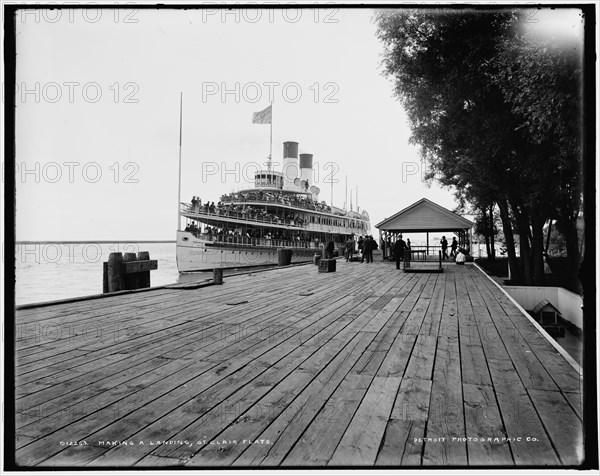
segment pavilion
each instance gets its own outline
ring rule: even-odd
[[[381,247],[384,259],[391,255],[391,249],[400,234],[407,233],[427,233],[425,251],[428,256],[431,251],[440,249],[439,245],[429,245],[429,232],[454,232],[458,237],[459,246],[470,250],[471,232],[474,223],[427,199],[423,198],[374,226],[379,229],[380,241],[385,245]]]

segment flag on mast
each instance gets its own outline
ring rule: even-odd
[[[253,113],[252,120],[252,124],[271,124],[272,118],[272,105],[269,106],[262,110],[258,112]]]

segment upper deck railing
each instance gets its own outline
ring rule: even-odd
[[[229,218],[237,220],[242,220],[259,224],[268,225],[276,225],[288,227],[294,227],[299,229],[303,229],[303,224],[293,219],[286,220],[278,217],[270,216],[260,217],[262,216],[251,216],[246,210],[238,211],[215,207],[214,209],[207,209],[203,206],[192,206],[191,204],[181,203],[181,209],[182,213],[188,213],[214,219],[225,218]]]
[[[287,206],[309,211],[313,211],[321,213],[332,214],[336,214],[334,209],[330,206],[320,202],[308,198],[302,199],[292,195],[279,192],[262,191],[256,192],[239,192],[234,194],[224,195],[220,198],[222,203],[245,203],[249,202],[256,203],[263,203]],[[351,219],[368,220],[368,215],[365,211],[361,214],[356,212],[346,212],[340,216]]]

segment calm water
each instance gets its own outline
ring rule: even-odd
[[[77,243],[17,244],[15,256],[16,276],[15,291],[17,304],[23,304],[69,298],[102,293],[103,264],[111,252],[128,252],[149,251],[151,259],[158,259],[158,269],[151,272],[151,285],[155,286],[176,283],[179,277],[176,265],[175,247],[174,243],[112,243],[108,244],[90,243]]]

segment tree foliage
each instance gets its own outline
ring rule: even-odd
[[[400,10],[379,12],[376,17],[379,37],[385,48],[383,64],[385,74],[394,79],[395,93],[406,110],[412,131],[411,141],[419,146],[433,173],[442,185],[452,187],[459,200],[469,202],[484,215],[498,205],[513,275],[522,275],[527,284],[543,280],[543,226],[547,219],[564,213],[563,223],[576,216],[580,208],[581,107],[580,86],[581,72],[572,52],[540,46],[536,38],[522,34],[519,30],[518,13],[511,11]],[[518,269],[513,233],[513,219],[519,235],[523,269]]]

